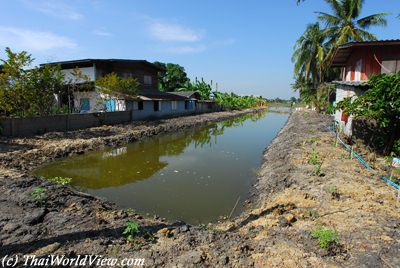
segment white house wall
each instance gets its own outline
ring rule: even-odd
[[[75,83],[81,83],[86,81],[82,79],[77,79],[76,81],[76,77],[72,75],[72,74],[75,69],[64,69],[60,71],[64,74],[64,81],[69,82],[69,81],[73,81]],[[95,67],[93,66],[91,67],[83,67],[78,69],[83,73],[83,74],[88,76],[89,79],[90,77],[90,81],[94,81],[96,77],[95,76]]]
[[[339,85],[337,85],[336,94],[336,104],[348,97],[358,96],[362,94],[361,90],[351,86]],[[347,136],[352,136],[353,121],[353,117],[352,115],[348,116],[348,120],[347,123],[341,120],[342,115],[342,111],[340,110],[336,110],[335,115],[335,120],[338,124],[341,131]]]

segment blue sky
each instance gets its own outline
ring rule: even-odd
[[[178,0],[132,0],[128,1],[72,0],[68,1],[46,0],[1,0],[2,8],[0,22],[0,58],[4,58],[4,49],[7,45],[16,51],[27,50],[36,58],[35,63],[86,58],[124,58],[177,63],[184,66],[190,78],[201,77],[208,81],[218,82],[220,91],[235,91],[240,94],[255,94],[270,98],[287,98],[296,94],[291,90],[293,67],[291,60],[294,43],[304,30],[307,24],[316,21],[315,11],[330,11],[324,0],[308,0],[297,7],[294,0],[213,1],[209,0],[196,1]],[[381,39],[400,38],[400,20],[394,15],[400,13],[399,0],[366,0],[362,16],[385,11],[395,13],[388,17],[388,28],[370,28]]]

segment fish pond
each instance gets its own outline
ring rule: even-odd
[[[245,201],[256,179],[256,171],[261,165],[263,152],[286,122],[288,115],[275,113],[257,113],[197,128],[188,129],[180,132],[160,135],[149,138],[117,148],[109,148],[57,161],[36,170],[34,174],[47,178],[56,177],[72,178],[71,185],[80,190],[115,203],[119,208],[131,208],[142,214],[155,214],[173,221],[180,220],[193,224],[205,224],[230,215],[235,216],[243,210]]]

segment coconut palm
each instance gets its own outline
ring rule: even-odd
[[[325,32],[330,38],[328,41],[332,48],[331,53],[337,46],[354,41],[366,41],[377,40],[377,37],[373,34],[367,31],[371,26],[386,26],[387,22],[385,16],[389,14],[388,12],[374,14],[361,18],[359,18],[362,8],[364,0],[324,0],[328,3],[332,10],[333,14],[329,14],[324,12],[317,12],[319,21],[325,22],[327,28],[326,28]]]
[[[294,68],[294,72],[296,77],[302,77],[303,80],[311,80],[313,86],[315,90],[324,77],[326,50],[325,43],[326,37],[320,27],[319,23],[309,24],[306,30],[303,34],[297,41],[295,45],[295,50],[291,60],[295,63]]]

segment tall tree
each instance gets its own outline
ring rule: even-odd
[[[7,115],[14,116],[20,116],[47,115],[53,112],[56,103],[54,94],[59,94],[63,89],[63,74],[58,66],[46,66],[42,68],[38,67],[31,68],[33,59],[31,55],[24,51],[17,53],[12,52],[10,48],[6,48],[6,54],[7,58],[1,61],[3,65],[2,71],[0,74],[0,110],[4,111]]]
[[[292,57],[292,61],[295,63],[294,68],[294,73],[296,78],[302,80],[306,81],[311,80],[314,89],[316,90],[323,79],[326,63],[325,59],[326,55],[326,48],[324,45],[326,37],[320,27],[319,23],[309,24],[306,30],[303,34],[297,41],[295,45],[295,51]]]
[[[176,89],[183,88],[186,82],[190,81],[189,80],[185,71],[184,67],[181,66],[177,64],[167,63],[167,64],[160,62],[154,62],[155,65],[162,67],[165,71],[162,71],[158,73],[159,84],[162,91],[175,91]]]
[[[326,0],[332,11],[332,15],[324,12],[317,12],[318,16],[318,19],[326,24],[325,34],[329,36],[329,40],[328,42],[331,46],[330,54],[332,54],[337,47],[342,44],[354,41],[366,41],[377,40],[377,37],[373,34],[367,31],[372,26],[386,26],[387,22],[385,16],[390,14],[386,12],[373,14],[362,18],[360,18],[361,11],[365,0]]]

